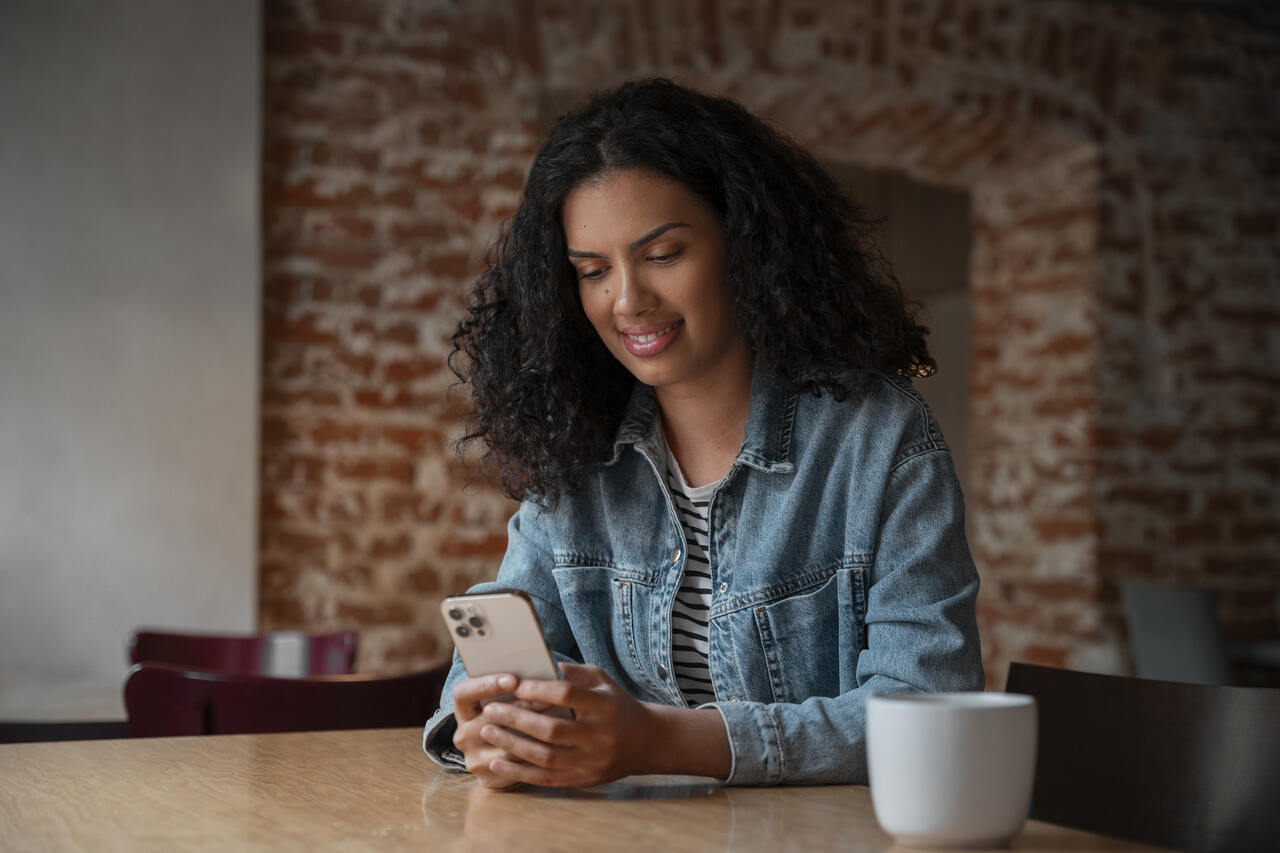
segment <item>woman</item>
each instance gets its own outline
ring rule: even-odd
[[[588,785],[636,773],[704,774],[735,784],[864,782],[864,701],[876,692],[981,689],[983,683],[973,606],[978,582],[963,533],[963,506],[948,449],[930,413],[908,380],[934,371],[923,334],[868,238],[868,225],[816,162],[737,104],[655,80],[625,84],[559,120],[533,164],[520,205],[453,339],[477,409],[473,434],[487,446],[486,461],[510,495],[524,502],[509,524],[509,545],[496,582],[473,591],[518,588],[531,596],[564,680],[516,682],[512,676],[469,678],[456,657],[438,711],[427,724],[423,745],[436,760],[469,769],[485,785]],[[544,713],[551,704],[572,708],[571,719]],[[518,702],[480,703],[513,690]]]

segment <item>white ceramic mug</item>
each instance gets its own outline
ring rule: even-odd
[[[917,848],[1002,846],[1020,830],[1030,809],[1037,745],[1037,715],[1034,697],[1019,694],[969,692],[929,694],[894,694],[870,698],[867,709],[867,753],[872,802],[878,822],[900,844]]]

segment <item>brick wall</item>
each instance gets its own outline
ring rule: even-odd
[[[905,171],[919,180],[969,189],[973,203],[970,529],[983,583],[979,614],[991,684],[999,685],[1012,658],[1114,672],[1127,668],[1118,585],[1129,578],[1209,585],[1222,593],[1222,618],[1236,635],[1274,633],[1280,550],[1280,199],[1280,38],[1225,18],[1090,2],[725,2],[339,2],[267,0],[264,193],[266,313],[264,356],[261,621],[264,628],[356,626],[362,631],[361,669],[408,668],[443,659],[449,642],[434,620],[439,597],[492,575],[503,549],[509,503],[476,481],[450,448],[467,408],[443,363],[465,293],[501,220],[510,213],[547,116],[593,89],[652,72],[731,95],[774,119],[825,160]]]

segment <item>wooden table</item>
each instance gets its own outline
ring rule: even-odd
[[[587,790],[488,792],[467,776],[438,769],[420,750],[420,729],[409,729],[0,745],[0,851],[104,850],[277,849],[464,851],[711,851],[881,851],[893,847],[874,820],[868,788],[856,786],[756,789],[719,787],[711,781],[688,777],[638,777]],[[1032,821],[1015,840],[1012,848],[1042,851],[1118,851],[1150,848]]]

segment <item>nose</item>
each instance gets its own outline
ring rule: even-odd
[[[643,273],[627,265],[622,270],[613,308],[615,315],[621,317],[637,317],[652,310],[657,304],[657,297]]]

